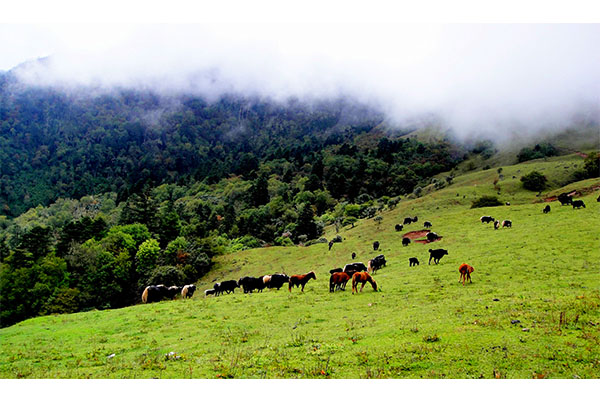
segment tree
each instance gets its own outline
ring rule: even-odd
[[[269,203],[268,182],[267,177],[262,173],[253,183],[249,191],[251,204],[256,207]]]
[[[297,224],[296,233],[297,237],[301,235],[306,235],[308,240],[317,238],[320,233],[318,229],[317,225],[314,220],[314,214],[312,208],[308,203],[304,203],[299,206],[298,219],[296,223]]]
[[[528,190],[535,191],[539,191],[543,190],[546,186],[547,178],[542,174],[536,171],[532,171],[532,172],[528,174],[521,177],[521,181],[523,182],[523,187]]]
[[[137,264],[136,271],[140,278],[141,282],[144,282],[150,275],[152,271],[156,266],[157,261],[160,253],[160,247],[158,242],[154,239],[148,239],[140,245],[136,255],[136,260]]]
[[[496,197],[498,196],[481,196],[481,197],[477,199],[472,202],[471,208],[476,208],[487,207],[500,206],[504,204]]]

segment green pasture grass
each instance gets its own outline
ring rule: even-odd
[[[192,299],[138,305],[121,309],[34,318],[0,330],[0,378],[481,378],[600,378],[600,235],[598,190],[582,197],[588,208],[576,210],[552,201],[550,214],[542,214],[543,205],[535,193],[524,191],[511,177],[542,166],[552,178],[566,165],[576,160],[568,158],[545,162],[532,162],[504,168],[500,199],[512,205],[471,210],[470,203],[476,195],[496,193],[492,183],[497,171],[481,171],[456,178],[453,185],[418,199],[401,201],[394,210],[382,212],[383,221],[360,220],[354,228],[342,228],[339,233],[345,239],[328,250],[327,244],[253,249],[218,257],[216,268],[198,283],[198,290]],[[297,275],[313,270],[318,278],[309,282],[304,290],[265,289],[263,293],[243,294],[239,288],[234,294],[204,298],[203,290],[212,287],[214,281],[281,272]],[[328,292],[329,270],[350,263],[353,250],[364,264],[377,254],[385,254],[388,266],[373,274],[381,290],[376,292],[367,284],[362,293],[351,295],[351,283],[344,292]],[[426,219],[443,239],[434,243],[401,245],[402,233],[422,229]],[[513,221],[513,227],[497,229],[478,220],[482,214]],[[459,284],[458,266],[465,262],[475,267],[471,283]],[[436,265],[428,265],[428,249],[443,248],[450,252]],[[419,216],[419,221],[396,233],[393,226],[407,216]],[[600,184],[600,178],[573,184],[578,189]],[[409,268],[408,257],[418,257],[421,265]],[[324,234],[329,239],[337,233],[332,226]],[[381,249],[373,252],[372,243],[379,240]]]

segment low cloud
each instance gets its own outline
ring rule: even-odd
[[[28,64],[16,69],[20,80],[28,84],[47,85],[71,88],[83,85],[106,89],[117,87],[149,89],[168,94],[189,93],[215,98],[224,93],[233,92],[282,100],[291,96],[308,99],[343,96],[350,96],[384,110],[392,124],[404,125],[435,118],[462,138],[481,136],[499,139],[548,131],[556,131],[584,122],[598,124],[600,112],[600,25],[435,25],[267,24],[261,25],[221,24],[217,25],[149,25],[127,26],[118,25],[62,28],[50,27],[54,40],[53,54],[46,62]]]

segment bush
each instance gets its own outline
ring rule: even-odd
[[[503,204],[497,197],[498,196],[481,196],[481,197],[473,201],[471,207],[472,208],[491,207],[504,205]]]
[[[151,273],[146,283],[148,285],[152,285],[163,284],[168,287],[169,286],[176,285],[178,286],[183,284],[185,280],[185,277],[182,271],[172,266],[159,266],[154,269]]]
[[[523,182],[523,187],[528,190],[535,191],[539,191],[543,190],[546,186],[547,178],[542,174],[536,171],[530,173],[521,177],[521,181]]]

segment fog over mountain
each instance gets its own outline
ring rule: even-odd
[[[405,125],[434,120],[460,137],[484,136],[499,140],[546,131],[557,131],[573,125],[598,124],[600,117],[600,25],[459,25],[253,24],[220,24],[215,25],[105,25],[38,28],[40,35],[47,34],[49,57],[42,62],[28,62],[12,70],[22,83],[33,85],[52,86],[70,89],[82,86],[105,90],[120,88],[148,89],[165,94],[193,94],[215,99],[226,92],[284,100],[290,97],[309,99],[349,96],[383,110],[392,124]]]

